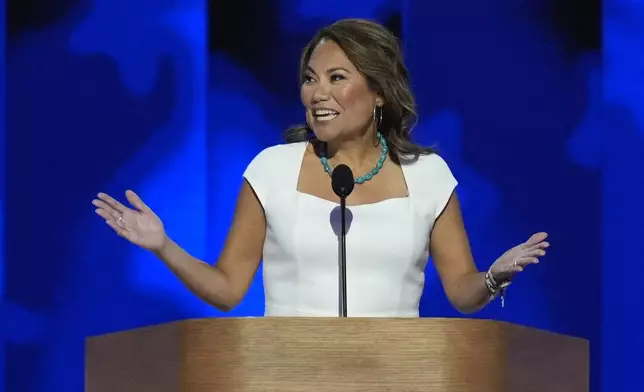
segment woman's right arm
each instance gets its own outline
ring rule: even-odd
[[[125,196],[138,211],[133,211],[107,195],[101,194],[94,204],[98,207],[97,211],[117,233],[134,243],[154,252],[193,293],[220,310],[229,311],[241,302],[252,282],[261,261],[266,230],[266,223],[263,209],[249,184],[245,180],[238,197],[234,218],[223,249],[217,262],[212,266],[192,256],[173,241],[167,237],[158,218],[133,192],[128,191]],[[158,241],[159,247],[155,239],[153,229],[158,222],[163,238]]]
[[[266,224],[263,210],[248,183],[244,181],[237,203],[232,225],[229,232],[223,249],[217,262],[212,266],[190,255],[173,241],[168,239],[163,247],[155,253],[177,276],[191,291],[207,302],[221,310],[229,311],[239,304],[246,294],[253,280],[262,258],[262,254],[266,230]]]

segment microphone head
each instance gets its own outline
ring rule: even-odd
[[[333,171],[331,176],[332,178],[332,187],[335,194],[342,198],[345,198],[350,195],[354,188],[355,184],[353,174],[350,168],[346,165],[340,163]]]

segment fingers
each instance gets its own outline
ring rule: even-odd
[[[509,273],[516,274],[522,272],[524,269],[524,267],[518,265],[516,266],[512,266],[508,271]]]
[[[97,207],[95,211],[97,215],[101,216],[105,220],[106,224],[112,228],[118,235],[132,242],[136,236],[132,229],[132,220],[134,215],[140,213],[125,206],[105,193],[98,193],[98,199],[93,199],[92,204]],[[139,210],[150,210],[133,191],[127,191],[126,196],[129,202]]]
[[[118,219],[117,221],[111,220],[106,220],[106,224],[112,228],[118,235],[122,237],[127,238],[128,234],[128,232],[125,227],[124,227],[120,225]]]
[[[515,259],[513,263],[508,266],[507,272],[512,273],[518,273],[523,271],[528,265],[535,264],[539,264],[539,259],[535,257],[523,257]]]
[[[544,249],[544,250],[550,247],[550,243],[546,241],[543,241],[529,248],[530,249]]]
[[[92,202],[93,205],[97,207],[96,212],[98,215],[106,219],[118,219],[122,214],[108,204],[100,200],[95,199]]]
[[[119,229],[127,231],[127,228],[123,218],[129,216],[129,212],[135,213],[134,211],[122,205],[122,204],[111,197],[103,193],[98,194],[99,199],[93,199],[92,204],[98,208],[95,211],[97,215],[101,216],[106,222],[110,226],[117,231],[117,234],[122,235],[123,233],[119,232]]]
[[[115,212],[111,214],[102,208],[98,208],[95,212],[100,216],[105,219],[106,224],[113,228],[120,236],[125,236],[125,233],[129,233],[130,228],[128,227],[126,223],[121,216],[114,216],[119,214]]]
[[[104,207],[96,204],[99,204],[97,203],[93,203],[98,207],[95,211],[97,214],[107,221],[108,220],[114,221],[118,220],[118,219],[120,215],[114,210],[108,207]]]
[[[546,250],[551,245],[544,240],[548,237],[548,234],[544,232],[540,232],[533,235],[524,243],[513,248],[507,252],[498,260],[498,270],[508,274],[514,274],[522,272],[527,266],[539,263],[539,258],[546,255]]]
[[[119,202],[110,196],[104,193],[99,193],[97,196],[99,200],[103,202],[112,209],[115,210],[121,214],[122,214],[129,209]]]
[[[540,243],[544,241],[548,236],[548,234],[544,232],[540,232],[534,234],[524,243],[525,247],[531,247]]]
[[[524,267],[531,264],[537,264],[539,263],[539,259],[536,257],[524,257],[516,260],[517,265],[520,266]]]
[[[528,249],[523,252],[522,253],[521,257],[541,257],[546,255],[546,251],[543,249],[539,247],[535,247]]]
[[[112,228],[116,233],[119,236],[133,243],[137,243],[137,237],[136,233],[124,225],[123,221],[115,220],[117,221],[111,220],[106,220],[106,224]]]
[[[132,205],[140,211],[150,211],[150,209],[141,199],[136,193],[130,190],[127,190],[125,194],[127,199],[131,205]]]
[[[135,211],[129,208],[105,193],[98,193],[98,199],[93,199],[92,204],[98,207],[96,213],[107,220],[111,219],[116,221],[120,224],[122,221],[118,218],[124,218],[130,212],[134,213]],[[140,211],[151,211],[133,191],[127,191],[126,196],[131,204]]]

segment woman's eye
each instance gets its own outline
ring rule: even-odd
[[[303,83],[306,84],[313,82],[313,78],[310,76],[305,76],[303,79]]]
[[[332,75],[331,77],[331,81],[337,81],[342,80],[345,78],[341,75]]]

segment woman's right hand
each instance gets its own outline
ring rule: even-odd
[[[93,200],[92,204],[97,207],[95,212],[100,216],[105,219],[106,223],[120,236],[141,247],[154,252],[161,250],[166,242],[166,235],[162,221],[159,218],[133,191],[128,190],[125,194],[128,201],[135,209],[128,208],[113,198],[106,194],[102,193],[98,193],[98,199]]]

